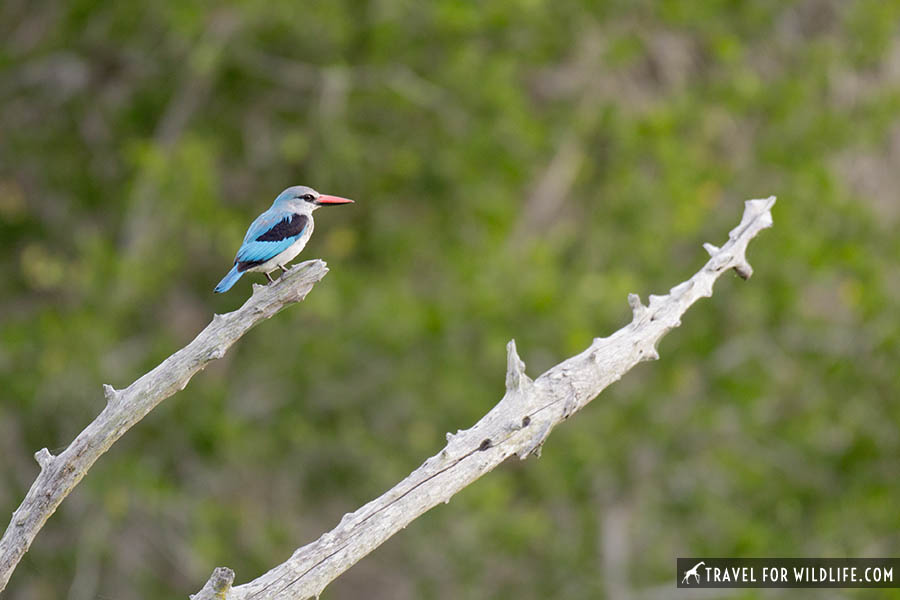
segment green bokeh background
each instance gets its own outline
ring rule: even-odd
[[[10,515],[37,473],[34,450],[63,448],[103,408],[102,382],[122,388],[189,341],[213,315],[239,307],[261,276],[248,276],[222,297],[210,292],[227,269],[247,225],[286,186],[300,183],[358,200],[355,206],[318,211],[316,234],[302,256],[327,259],[331,271],[303,303],[260,325],[178,394],[158,407],[105,455],[46,525],[3,593],[8,600],[185,598],[199,588],[217,564],[234,567],[239,583],[256,577],[397,481],[444,445],[444,433],[471,425],[503,395],[506,341],[515,338],[532,377],[628,322],[627,293],[663,293],[704,264],[703,241],[720,245],[740,217],[743,199],[778,195],[774,225],[749,246],[755,276],[746,283],[729,274],[660,344],[661,361],[640,365],[549,438],[541,459],[506,464],[409,526],[327,588],[325,599],[653,599],[673,596],[676,556],[900,556],[900,348],[900,3],[895,0],[619,1],[250,1],[229,3],[4,0],[0,13],[0,514]],[[765,597],[824,597],[790,590]]]

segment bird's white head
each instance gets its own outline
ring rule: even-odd
[[[311,188],[306,186],[293,186],[286,189],[278,195],[273,204],[273,208],[281,208],[299,213],[310,213],[321,206],[346,204],[354,202],[350,199],[334,196],[322,194]]]

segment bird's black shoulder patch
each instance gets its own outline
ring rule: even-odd
[[[279,222],[273,227],[264,233],[257,237],[255,241],[266,242],[274,242],[281,241],[287,238],[300,235],[307,226],[310,218],[307,215],[293,214],[290,219],[285,219]]]

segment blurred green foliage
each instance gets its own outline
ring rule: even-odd
[[[504,466],[410,526],[327,588],[326,598],[651,598],[673,596],[676,556],[898,556],[900,483],[900,242],[895,234],[900,220],[900,3],[895,0],[620,1],[534,0],[470,3],[457,0],[209,3],[7,0],[0,5],[0,150],[0,513],[15,509],[37,472],[33,451],[63,448],[102,408],[101,382],[123,387],[190,340],[215,313],[234,309],[250,294],[251,275],[221,298],[210,291],[227,270],[247,224],[287,185],[302,184],[357,199],[356,206],[317,212],[317,232],[302,257],[324,257],[332,270],[305,301],[252,330],[228,354],[146,418],[104,456],[44,529],[11,580],[6,599],[179,598],[197,590],[216,564],[234,567],[239,582],[251,580],[398,480],[443,446],[444,433],[469,426],[502,396],[506,342],[514,337],[532,376],[628,322],[627,293],[663,293],[705,262],[701,242],[721,243],[740,217],[743,199],[776,195],[775,226],[751,244],[752,281],[726,277],[660,345],[661,361],[640,366],[549,438],[543,458]]]

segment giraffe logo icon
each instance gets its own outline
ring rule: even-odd
[[[700,566],[705,565],[705,561],[701,561],[696,564],[690,569],[686,571],[682,580],[682,584],[690,584],[690,578],[694,576],[696,584],[700,584],[700,580],[698,570]]]

